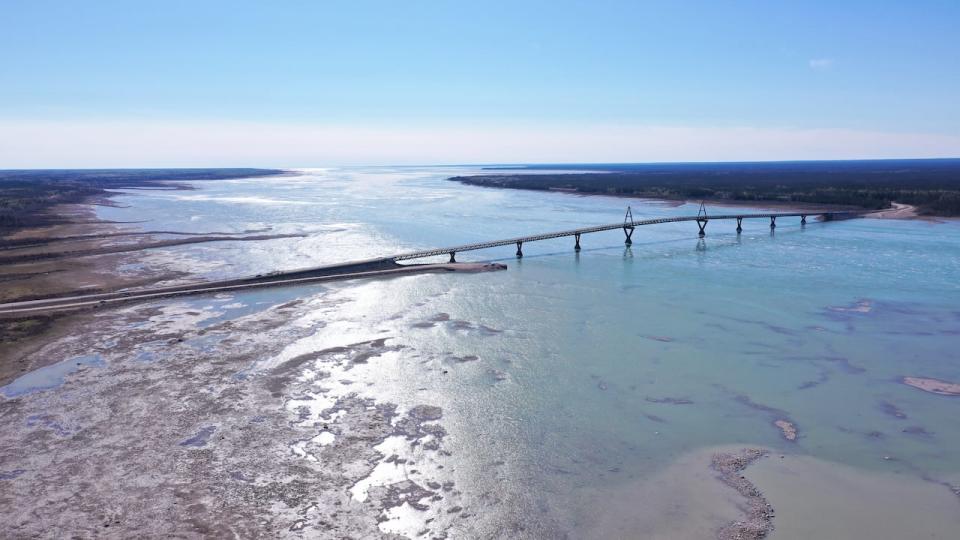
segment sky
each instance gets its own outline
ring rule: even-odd
[[[577,162],[718,161],[926,157],[960,157],[960,1],[610,1],[283,1],[90,1],[0,0],[0,168],[183,166],[266,166],[299,167],[340,165]]]

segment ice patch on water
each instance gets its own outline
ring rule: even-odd
[[[400,464],[393,461],[389,462],[382,460],[369,475],[356,483],[350,489],[353,499],[360,502],[365,502],[368,497],[368,490],[373,486],[383,486],[403,481],[408,479],[405,464]],[[373,448],[385,456],[404,455],[409,444],[404,436],[392,436],[386,438],[383,442]]]
[[[335,397],[322,393],[315,393],[311,392],[305,397],[297,398],[288,400],[285,405],[286,409],[294,413],[300,414],[305,421],[311,421],[320,417],[323,412],[334,407],[337,401]],[[305,415],[302,411],[306,411]]]
[[[291,450],[296,456],[315,462],[320,462],[319,458],[313,453],[308,450],[308,446],[317,445],[322,447],[333,443],[337,437],[329,431],[322,431],[320,434],[308,440],[300,440],[290,446]]]
[[[336,437],[332,432],[327,431],[323,431],[312,440],[322,446],[326,446],[331,444],[335,441]]]
[[[416,538],[419,532],[423,530],[430,515],[415,508],[407,501],[402,504],[385,510],[382,515],[387,520],[380,522],[378,526],[383,533],[400,535],[409,538]]]
[[[310,442],[306,440],[302,440],[290,446],[291,450],[296,456],[310,460],[316,462],[320,460],[311,453],[307,452],[306,447]]]

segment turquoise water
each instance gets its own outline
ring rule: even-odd
[[[571,238],[525,244],[523,260],[514,259],[512,246],[459,254],[458,261],[495,260],[508,263],[509,271],[472,275],[421,275],[386,281],[345,283],[303,289],[303,295],[342,293],[358,300],[342,323],[352,333],[383,332],[405,348],[383,369],[383,380],[373,387],[379,397],[407,405],[425,402],[442,406],[460,489],[493,506],[511,504],[525,523],[550,523],[568,531],[589,520],[593,502],[580,495],[648,476],[683,452],[728,443],[770,446],[872,470],[902,471],[939,480],[960,474],[960,398],[933,395],[901,384],[900,377],[914,375],[960,382],[960,222],[859,220],[801,225],[793,218],[779,220],[774,234],[762,220],[744,222],[744,234],[735,235],[735,222],[709,222],[706,239],[698,239],[694,222],[638,228],[628,249],[619,230],[584,236],[577,255]],[[444,180],[473,169],[451,168],[359,168],[304,171],[298,176],[194,184],[196,191],[133,193],[115,198],[128,208],[102,208],[102,218],[150,221],[143,228],[235,232],[254,229],[306,233],[306,238],[202,244],[163,251],[169,259],[214,279],[620,221],[629,203],[636,218],[697,214],[697,205],[670,206],[656,201],[470,187]],[[291,289],[236,294],[237,301],[250,306],[290,301]],[[787,442],[772,422],[783,417],[796,424],[800,438]],[[414,326],[442,314],[464,323]],[[451,364],[450,355],[476,355],[477,361]]]

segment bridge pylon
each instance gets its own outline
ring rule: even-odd
[[[699,231],[698,236],[702,239],[705,235],[705,228],[707,224],[708,220],[707,213],[704,202],[702,201],[699,208],[697,217],[696,221],[699,227]]]
[[[629,205],[625,215],[623,229],[626,236],[625,241],[625,245],[629,246],[632,245],[632,235],[634,231],[634,222],[632,214],[631,208]]]

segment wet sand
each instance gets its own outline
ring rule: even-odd
[[[787,455],[781,459],[778,454],[768,459],[761,460],[746,470],[744,475],[754,483],[776,510],[772,540],[795,540],[815,538],[830,538],[854,540],[953,539],[960,535],[960,501],[946,486],[924,480],[908,473],[898,474],[866,471],[805,456]]]
[[[893,202],[891,204],[892,208],[871,213],[866,215],[866,217],[877,219],[912,219],[920,217],[916,207],[911,205]]]
[[[926,480],[910,473],[898,474],[863,470],[802,455],[783,454],[771,449],[752,449],[739,446],[705,447],[683,455],[648,479],[627,483],[611,490],[593,493],[587,499],[602,509],[580,532],[581,537],[593,538],[696,539],[742,539],[805,540],[813,538],[840,538],[852,540],[901,540],[909,538],[954,539],[960,530],[960,498],[944,483]]]
[[[653,540],[694,539],[715,539],[721,528],[744,517],[741,506],[744,502],[743,497],[719,478],[718,472],[710,466],[716,452],[737,452],[741,447],[718,447],[703,449],[683,455],[666,468],[647,479],[628,483],[612,490],[596,494],[588,498],[600,501],[601,512],[577,536],[584,538],[641,538]]]
[[[902,377],[902,382],[907,385],[930,393],[947,396],[960,396],[960,383],[950,382],[932,378],[916,377],[909,377]]]
[[[436,475],[444,468],[435,461],[452,455],[443,446],[442,409],[427,402],[405,410],[392,403],[359,396],[351,385],[337,391],[329,387],[340,383],[398,349],[384,337],[315,350],[253,369],[259,361],[280,355],[288,344],[316,332],[344,301],[333,294],[317,296],[315,290],[304,298],[217,323],[216,309],[173,300],[53,317],[48,315],[4,321],[0,389],[0,516],[10,537],[347,537],[354,538],[391,537],[385,533],[409,520],[440,537],[455,524],[467,523],[466,507],[452,481]],[[57,284],[52,290],[113,290],[170,276],[141,263],[133,277],[119,268],[144,256],[138,252],[63,259],[4,266],[3,272],[20,283],[13,298],[44,293],[47,282]],[[90,235],[108,235],[93,242],[117,242],[116,225],[89,222],[20,232],[16,238],[71,235],[90,243]],[[462,263],[411,266],[356,277],[432,272],[489,271],[490,265]],[[380,480],[374,472],[398,460],[388,452],[413,451],[420,467],[406,467],[403,481]],[[351,489],[365,484],[363,501],[351,496]],[[47,248],[70,246],[70,242],[50,242]],[[399,519],[405,511],[414,511],[416,519]],[[229,294],[209,295],[210,304]],[[76,217],[86,216],[81,206]]]
[[[398,511],[413,506],[419,516],[432,518],[426,528],[437,533],[465,520],[451,509],[467,507],[450,481],[438,476],[440,458],[445,459],[441,409],[427,402],[404,409],[392,403],[362,397],[342,380],[360,378],[359,371],[377,372],[375,364],[398,350],[390,336],[319,349],[292,356],[281,354],[290,343],[316,332],[345,300],[334,295],[320,295],[305,301],[295,300],[247,316],[205,325],[217,314],[175,303],[139,306],[87,315],[85,333],[46,341],[37,354],[65,359],[52,380],[20,380],[4,388],[0,400],[0,484],[0,516],[10,537],[340,537],[358,538],[385,537],[383,524]],[[409,467],[405,481],[386,479],[383,485],[367,479],[391,457],[382,443],[389,440],[399,449],[416,448],[419,467]],[[365,496],[361,501],[349,491],[366,480]]]

